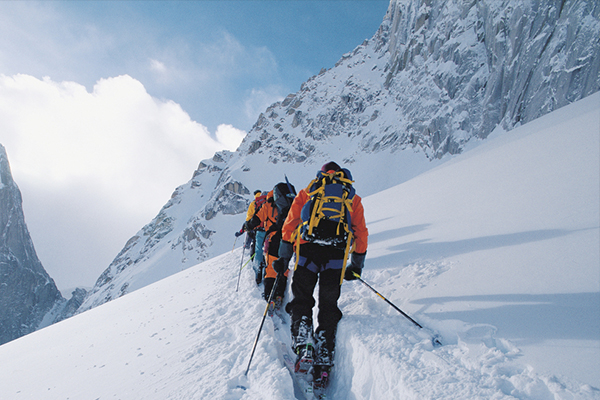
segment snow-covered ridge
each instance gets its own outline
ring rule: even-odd
[[[82,307],[83,311],[226,251],[243,221],[243,213],[255,189],[269,190],[287,175],[297,187],[302,187],[322,164],[333,159],[351,169],[361,195],[371,194],[406,181],[479,143],[495,129],[509,130],[600,90],[600,7],[596,2],[569,0],[556,4],[552,1],[427,1],[408,1],[392,1],[382,24],[373,37],[343,56],[335,66],[309,79],[300,89],[263,112],[236,152],[219,152],[212,159],[202,161],[190,181],[178,188],[158,216],[133,237],[100,278]]]
[[[370,234],[370,246],[363,278],[420,323],[441,333],[444,346],[433,349],[428,333],[418,329],[357,281],[343,283],[340,307],[345,315],[339,324],[335,367],[330,396],[335,399],[519,399],[523,400],[600,399],[600,347],[598,262],[600,249],[600,94],[596,94],[507,133],[495,133],[482,145],[404,183],[363,198]],[[271,321],[267,319],[247,379],[243,376],[265,306],[248,267],[242,271],[239,293],[235,291],[242,253],[239,242],[233,252],[229,241],[223,254],[108,303],[0,347],[0,399],[76,398],[278,400],[297,400],[289,374],[278,358],[274,340],[286,331],[273,332]]]

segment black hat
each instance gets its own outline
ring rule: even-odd
[[[332,170],[336,172],[340,170],[341,168],[338,164],[333,161],[330,161],[322,166],[321,170],[322,172],[326,172]]]

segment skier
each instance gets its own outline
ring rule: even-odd
[[[254,268],[257,286],[262,282],[266,266],[263,249],[266,234],[263,226],[260,225],[253,230],[255,235],[255,246],[254,251],[255,253]],[[250,216],[250,206],[247,214],[246,225],[262,207],[262,205],[267,201],[267,195],[259,191],[255,191],[254,210]]]
[[[295,190],[293,186],[285,182],[280,182],[267,195],[267,199],[260,210],[246,224],[249,230],[262,225],[266,235],[265,239],[264,252],[266,259],[266,266],[264,282],[264,298],[268,299],[278,273],[272,267],[272,262],[278,258],[278,251],[281,238],[281,229],[293,200],[295,194]],[[285,271],[280,279],[278,286],[275,290],[275,308],[279,308],[282,304],[286,286],[288,273]]]
[[[253,268],[255,272],[255,279],[258,286],[262,281],[264,272],[265,262],[263,254],[263,247],[265,235],[262,226],[259,226],[254,229],[249,229],[248,223],[252,218],[260,209],[266,200],[266,195],[263,195],[261,190],[254,190],[254,199],[250,204],[247,211],[246,219],[240,230],[234,234],[238,237],[247,231],[247,238],[244,247],[252,249],[250,255],[255,257]]]
[[[296,196],[282,229],[282,239],[278,254],[279,258],[273,264],[274,269],[280,273],[286,270],[294,252],[292,243],[296,243],[296,265],[291,284],[293,299],[285,308],[291,315],[292,348],[297,355],[296,371],[307,372],[313,367],[313,381],[316,387],[325,387],[333,364],[336,330],[342,314],[337,305],[343,279],[350,280],[356,279],[353,273],[361,274],[367,249],[368,234],[361,199],[351,186],[352,180],[351,173],[334,162],[330,162],[324,165],[310,185]],[[337,204],[332,199],[336,194],[327,193],[328,186],[335,180],[338,184],[337,188],[343,188],[341,198],[337,203],[346,203],[346,210],[338,211],[337,217],[344,214],[336,223],[347,223],[346,235],[335,237],[340,231],[340,224],[332,231],[322,227],[332,222],[328,220],[322,224],[317,220],[307,221],[309,217],[318,219],[314,210],[317,194],[321,191],[321,197],[329,195],[329,204]],[[319,284],[319,298],[318,327],[313,334],[312,310],[315,304],[313,293],[318,280]],[[346,267],[345,263],[352,243],[353,249],[351,263]],[[311,225],[315,228],[309,233]],[[326,236],[331,235],[330,241]]]

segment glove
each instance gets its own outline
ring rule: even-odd
[[[281,240],[279,248],[278,253],[279,258],[283,258],[288,260],[288,263],[291,258],[292,258],[293,252],[293,245],[289,242]]]
[[[361,254],[357,253],[352,253],[350,265],[346,268],[344,279],[349,281],[357,279],[354,273],[360,276],[362,272],[364,265],[364,261],[366,256],[366,252]]]
[[[242,235],[243,235],[244,232],[242,231],[237,231],[236,233],[235,231],[235,236],[238,237]]]
[[[272,266],[275,271],[278,275],[281,274],[285,273],[286,270],[288,266],[290,259],[282,258],[281,257],[272,262]]]

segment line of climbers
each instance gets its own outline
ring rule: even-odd
[[[333,363],[337,325],[343,314],[337,306],[343,281],[356,279],[354,273],[361,274],[367,249],[368,235],[361,198],[355,192],[351,172],[332,161],[325,164],[306,188],[297,193],[294,187],[288,181],[279,183],[264,196],[261,191],[254,192],[255,198],[249,207],[245,223],[236,237],[247,231],[247,243],[253,252],[257,285],[264,281],[264,299],[268,298],[278,275],[280,276],[279,283],[275,290],[275,308],[281,307],[285,293],[291,260],[295,257],[291,287],[293,298],[284,308],[291,316],[292,348],[297,355],[296,370],[301,371],[311,365],[315,384],[325,386]],[[318,282],[319,288],[318,328],[313,329],[313,309],[316,304],[313,293]],[[350,265],[346,264],[350,255]]]

